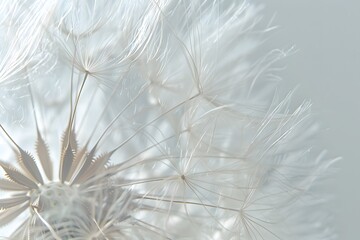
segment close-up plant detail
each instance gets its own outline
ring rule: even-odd
[[[265,49],[262,43],[272,28],[261,23],[261,8],[246,0],[147,0],[125,1],[79,0],[72,1],[46,0],[16,0],[0,2],[0,133],[0,164],[1,168],[0,189],[0,236],[5,239],[231,239],[253,240],[258,239],[310,240],[335,238],[328,220],[328,213],[320,208],[324,200],[317,188],[328,168],[335,160],[327,160],[323,154],[312,150],[312,139],[318,128],[311,118],[311,103],[306,101],[294,109],[290,103],[292,92],[283,98],[278,92],[279,82],[277,61],[287,55],[286,51]]]

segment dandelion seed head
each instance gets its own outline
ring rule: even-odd
[[[70,1],[18,0],[13,4],[1,3],[0,35],[5,43],[0,53],[0,85],[1,167],[0,190],[5,193],[0,197],[0,235],[12,239],[250,239],[289,239],[298,240],[330,239],[334,235],[327,229],[327,222],[318,209],[319,204],[313,190],[317,180],[333,162],[320,155],[317,159],[310,150],[309,140],[316,131],[316,126],[311,119],[311,104],[305,102],[295,109],[290,108],[291,93],[281,100],[276,94],[274,78],[268,79],[272,64],[284,56],[284,51],[272,50],[256,61],[252,55],[261,45],[261,39],[268,29],[260,28],[260,8],[246,1],[148,1]]]

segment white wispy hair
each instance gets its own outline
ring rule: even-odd
[[[15,44],[4,45],[0,68],[1,116],[1,128],[5,142],[1,147],[3,154],[0,162],[5,178],[0,180],[0,188],[4,193],[0,200],[0,225],[5,229],[4,236],[13,239],[273,239],[335,239],[322,212],[316,210],[321,202],[313,190],[316,182],[333,162],[325,160],[324,156],[314,157],[309,140],[317,130],[311,119],[310,103],[306,102],[291,112],[289,106],[291,94],[279,101],[275,93],[276,84],[270,74],[269,66],[286,53],[278,50],[271,51],[257,61],[251,61],[254,52],[261,44],[261,35],[269,29],[257,30],[260,9],[247,1],[166,0],[112,1],[85,0],[69,1],[18,1],[2,3],[3,12],[1,21],[3,41]]]

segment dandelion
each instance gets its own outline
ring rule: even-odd
[[[259,30],[259,8],[245,1],[168,1],[149,0],[127,1],[32,1],[20,0],[13,3],[1,3],[1,36],[8,36],[1,41],[14,42],[3,47],[0,69],[1,113],[0,129],[2,133],[0,164],[3,176],[0,180],[0,236],[9,239],[249,239],[331,239],[336,236],[328,229],[326,217],[318,208],[321,202],[314,192],[316,181],[334,161],[327,161],[322,153],[317,157],[312,153],[309,140],[316,131],[316,125],[311,121],[310,103],[305,102],[292,112],[289,107],[291,93],[280,101],[275,93],[276,84],[270,66],[287,53],[277,50],[271,51],[258,61],[251,61],[265,31],[270,29]],[[14,36],[9,33],[8,29],[18,31]]]

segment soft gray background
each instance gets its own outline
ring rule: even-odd
[[[276,46],[285,49],[293,45],[299,51],[286,59],[286,68],[281,74],[283,80],[281,84],[284,89],[290,89],[298,85],[296,99],[299,103],[302,98],[312,99],[315,117],[321,124],[323,130],[320,134],[319,148],[327,148],[330,156],[342,156],[343,160],[335,166],[340,170],[333,176],[328,188],[335,196],[329,207],[335,214],[335,223],[334,227],[339,233],[339,240],[360,240],[360,143],[360,17],[360,1],[356,0],[280,0],[260,1],[255,1],[266,5],[263,12],[267,21],[275,15],[274,24],[280,28],[271,34],[268,45]]]

